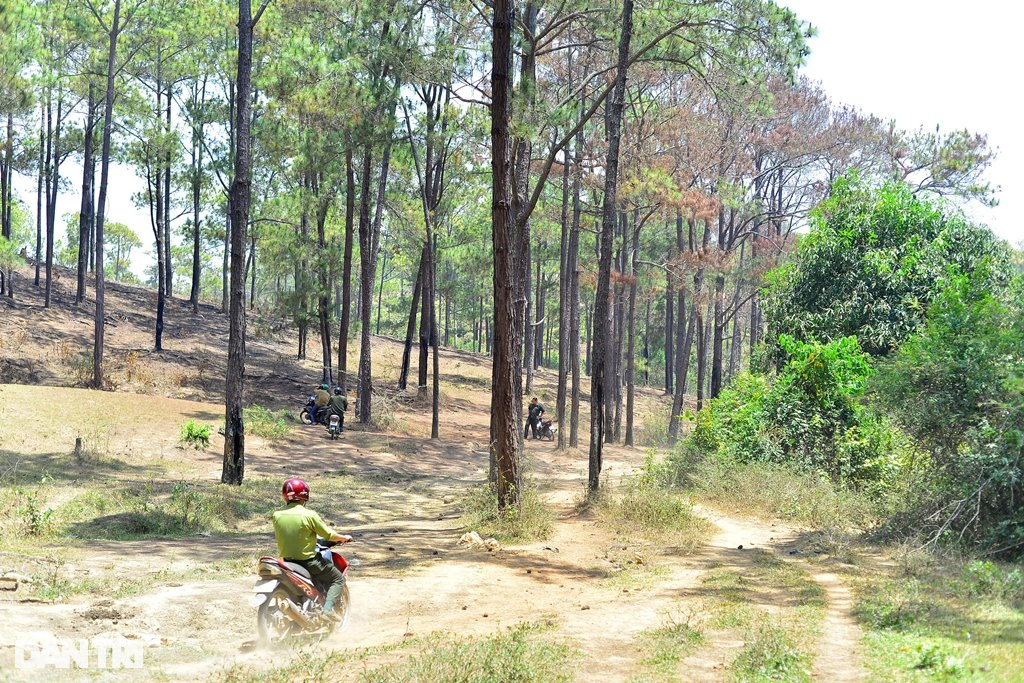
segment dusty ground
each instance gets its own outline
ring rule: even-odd
[[[247,477],[273,483],[288,475],[304,476],[314,489],[311,505],[356,539],[348,549],[353,610],[349,627],[316,648],[350,649],[397,643],[407,636],[446,631],[463,636],[482,635],[525,621],[552,620],[554,634],[586,652],[577,669],[579,681],[627,681],[641,676],[641,633],[683,620],[701,621],[711,598],[702,580],[709,570],[749,574],[765,553],[808,569],[827,597],[825,624],[815,646],[814,680],[863,680],[858,654],[859,633],[850,614],[850,593],[837,573],[792,554],[799,530],[743,517],[740,511],[701,510],[718,528],[708,543],[693,553],[659,553],[660,572],[647,581],[615,583],[623,549],[643,548],[637,539],[617,537],[590,512],[576,512],[586,475],[586,453],[558,453],[546,442],[527,444],[530,475],[559,516],[552,536],[544,541],[490,552],[461,547],[460,499],[486,479],[488,403],[486,359],[462,352],[443,355],[441,440],[429,441],[429,413],[411,402],[394,401],[395,428],[389,433],[349,430],[338,443],[327,440],[322,429],[294,427],[286,441],[274,445],[252,437],[247,446]],[[76,310],[63,292],[48,312],[22,279],[18,304],[0,303],[0,455],[0,484],[27,486],[46,477],[61,484],[44,504],[55,507],[82,491],[188,480],[211,486],[220,476],[219,436],[204,453],[179,448],[178,427],[188,418],[218,424],[223,407],[217,403],[223,360],[224,319],[210,307],[194,319],[183,302],[170,303],[164,354],[151,353],[149,292],[109,285],[108,355],[118,393],[62,388],[76,383],[74,358],[91,345],[90,306]],[[79,595],[57,603],[25,599],[20,593],[0,593],[0,678],[32,680],[12,669],[14,637],[89,637],[117,631],[146,643],[146,670],[107,676],[112,680],[204,680],[241,663],[258,669],[297,654],[252,650],[256,616],[248,604],[254,557],[273,545],[269,524],[184,538],[32,544],[0,551],[0,571],[52,572],[110,582],[142,581],[131,590]],[[319,380],[319,358],[295,363],[288,341],[267,337],[248,343],[249,400],[274,407],[296,406],[306,387]],[[743,645],[742,633],[720,627],[679,667],[677,680],[724,681],[728,666]],[[610,447],[604,459],[611,488],[643,462],[645,450]],[[379,385],[390,384],[397,375],[399,344],[379,338],[374,352]],[[768,588],[751,598],[751,606],[770,614],[787,609],[792,597]],[[317,498],[318,482],[327,473],[351,478],[352,490]],[[553,375],[542,370],[536,393],[553,403]],[[75,437],[84,437],[94,457],[82,464],[73,454]],[[663,401],[654,391],[642,393],[645,413]],[[72,672],[50,672],[47,680],[74,679]]]

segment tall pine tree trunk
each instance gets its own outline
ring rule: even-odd
[[[222,483],[240,485],[244,477],[244,437],[243,400],[246,321],[244,267],[251,196],[251,80],[253,33],[254,26],[269,0],[264,0],[254,20],[251,14],[251,0],[239,0],[237,83],[236,105],[234,177],[231,188],[231,248],[229,309],[229,335],[228,358],[225,393],[225,412],[226,418]]]
[[[84,130],[83,170],[82,195],[80,208],[76,303],[84,302],[86,291],[86,275],[88,267],[89,246],[90,236],[94,230],[95,213],[93,184],[95,180],[95,164],[94,135],[98,103],[95,98],[95,85],[90,81],[88,91],[88,100]]]
[[[610,324],[612,243],[617,213],[617,192],[619,153],[629,51],[633,25],[632,18],[633,0],[624,0],[621,22],[616,75],[605,118],[605,126],[608,149],[605,178],[597,288],[594,312],[594,370],[591,380],[591,428],[588,470],[588,489],[593,492],[599,488],[603,456],[604,406],[607,377],[606,364],[612,329]]]
[[[105,290],[103,233],[107,190],[109,174],[114,93],[115,63],[118,34],[122,28],[120,21],[121,0],[114,0],[113,18],[108,35],[109,44],[108,48],[107,74],[101,159],[101,174],[97,210],[95,236],[96,276],[93,365],[93,388],[103,389],[104,320],[105,316],[104,306]]]
[[[514,0],[494,0],[492,28],[491,121],[492,185],[492,224],[494,309],[491,417],[491,479],[496,485],[497,502],[500,509],[520,507],[521,478],[520,473],[520,417],[522,409],[521,360],[522,339],[517,335],[517,313],[515,300],[520,290],[521,271],[516,267],[517,233],[510,192],[513,182],[510,131],[513,50],[512,35],[515,19]]]
[[[351,314],[351,285],[352,257],[354,237],[355,203],[355,181],[352,149],[350,145],[345,151],[346,163],[346,194],[344,255],[343,261],[341,315],[339,334],[338,369],[339,383],[347,393],[348,381],[347,361]]]
[[[402,362],[398,385],[398,389],[403,390],[407,388],[408,374],[410,366],[412,341],[416,330],[417,310],[420,303],[426,258],[428,257],[425,245],[422,251],[416,279],[413,288],[411,305],[404,344]]]

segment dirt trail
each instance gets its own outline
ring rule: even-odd
[[[486,479],[489,369],[485,358],[469,353],[442,351],[441,441],[429,441],[429,409],[405,398],[394,398],[395,427],[388,433],[349,431],[332,444],[320,429],[297,429],[278,447],[253,439],[247,443],[247,476],[277,479],[287,474],[307,477],[315,488],[312,506],[357,538],[345,551],[351,562],[352,618],[346,630],[316,648],[347,649],[393,644],[408,636],[443,631],[464,637],[489,634],[520,622],[553,621],[552,638],[564,638],[585,652],[577,668],[577,681],[627,681],[643,674],[639,634],[700,615],[710,597],[701,580],[712,568],[748,572],[760,551],[801,563],[786,552],[794,531],[744,518],[739,511],[700,510],[721,530],[696,553],[659,556],[662,572],[652,580],[624,588],[612,582],[629,539],[617,538],[590,514],[575,512],[586,480],[586,453],[557,453],[549,443],[527,442],[527,460],[534,481],[559,515],[552,537],[543,542],[488,551],[460,546],[459,500]],[[193,317],[184,301],[170,301],[162,354],[151,353],[153,294],[136,288],[108,284],[110,376],[121,394],[65,388],[76,381],[76,357],[90,349],[91,304],[76,308],[59,292],[54,310],[42,311],[36,291],[26,287],[16,304],[0,303],[0,380],[26,383],[0,386],[0,475],[15,467],[20,483],[56,479],[51,508],[88,488],[94,471],[70,458],[76,435],[108,454],[102,479],[136,486],[149,480],[216,482],[220,475],[219,439],[203,454],[177,449],[178,429],[185,419],[219,422],[226,328],[221,315],[206,305]],[[31,680],[30,672],[11,672],[14,638],[49,636],[83,638],[117,631],[146,643],[146,671],[120,673],[115,680],[148,681],[158,674],[172,680],[206,680],[235,665],[265,668],[282,655],[248,648],[255,635],[255,613],[248,604],[253,554],[274,544],[269,526],[246,532],[50,546],[39,549],[52,557],[64,552],[64,566],[0,551],[0,570],[22,567],[76,581],[97,581],[97,589],[56,604],[23,601],[21,594],[0,593],[0,679]],[[322,365],[313,347],[308,360],[294,361],[293,341],[268,336],[247,342],[247,401],[294,409]],[[813,671],[817,680],[862,680],[849,592],[838,578],[809,564],[829,603]],[[679,669],[680,680],[719,681],[743,643],[734,633],[714,633]],[[402,346],[385,338],[374,338],[375,383],[391,386],[396,376]],[[607,448],[604,473],[612,487],[644,461],[643,449]],[[352,475],[364,488],[317,499],[317,479],[325,473]],[[536,390],[543,403],[554,401],[554,374],[540,370]],[[640,390],[638,414],[664,406],[659,393]],[[50,670],[48,680],[105,679]],[[47,434],[3,425],[53,424]]]

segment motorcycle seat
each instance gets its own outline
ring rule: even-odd
[[[285,560],[284,563],[288,568],[302,576],[308,579],[312,580],[311,574],[309,572],[306,568],[299,564]]]

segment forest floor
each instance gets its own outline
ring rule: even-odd
[[[145,644],[144,670],[46,671],[46,680],[234,680],[333,651],[354,653],[347,666],[331,668],[330,679],[349,680],[427,648],[438,631],[453,641],[488,637],[524,623],[535,625],[545,641],[566,644],[574,654],[569,670],[577,681],[744,680],[742,665],[770,677],[772,666],[791,657],[790,680],[866,681],[861,632],[852,615],[851,577],[883,567],[883,555],[862,554],[857,561],[807,551],[804,532],[775,519],[754,519],[739,509],[694,508],[712,524],[691,543],[668,542],[610,524],[597,507],[585,505],[586,451],[558,451],[548,442],[526,441],[527,476],[555,517],[552,533],[543,541],[487,549],[462,545],[465,502],[485,485],[488,463],[489,361],[474,353],[442,351],[440,440],[429,440],[430,406],[413,398],[389,398],[389,431],[369,431],[355,424],[333,443],[322,428],[292,424],[281,440],[247,437],[245,483],[226,505],[220,484],[222,438],[215,433],[207,450],[184,449],[179,443],[180,426],[189,419],[218,426],[224,417],[220,394],[226,344],[225,318],[207,305],[195,316],[183,300],[169,301],[163,353],[152,352],[152,292],[108,283],[107,355],[112,392],[73,388],[87,379],[84,357],[91,353],[91,305],[75,307],[65,287],[46,311],[35,289],[19,277],[16,304],[0,301],[0,575],[12,570],[34,581],[13,592],[0,592],[0,679],[33,680],[34,671],[13,669],[15,638],[91,638],[116,632]],[[310,506],[355,540],[343,549],[351,566],[352,617],[346,629],[322,641],[270,652],[255,647],[255,610],[248,606],[256,557],[274,549],[268,513],[279,501],[280,480],[301,475],[312,487]],[[294,344],[257,324],[248,343],[246,401],[293,412],[320,375],[316,348],[307,361],[294,361]],[[654,450],[609,446],[605,453],[604,488],[619,492]],[[402,345],[392,339],[374,338],[375,382],[394,384]],[[639,418],[665,411],[665,398],[653,390],[641,390]],[[539,371],[536,392],[550,406],[554,401],[554,373]]]

